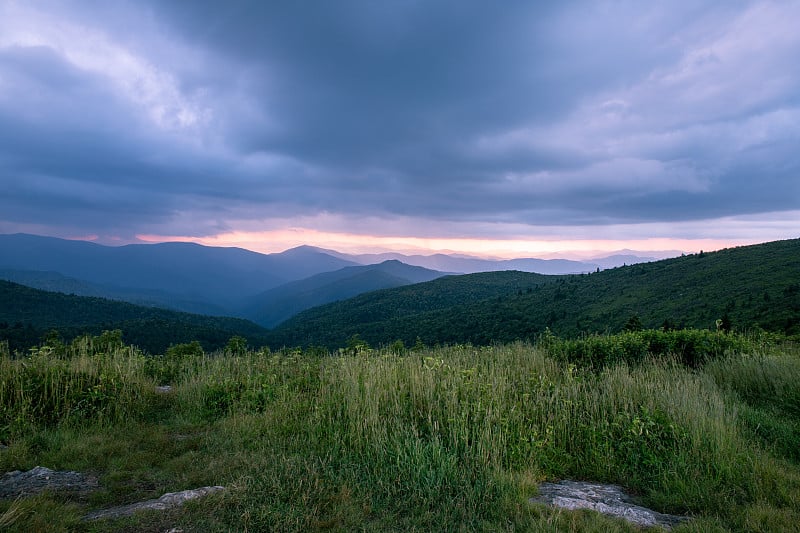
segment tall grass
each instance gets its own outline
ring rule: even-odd
[[[731,396],[732,400],[740,403],[740,413],[739,422],[747,434],[752,436],[773,453],[796,463],[800,463],[800,384],[800,357],[795,353],[789,354],[791,347],[787,347],[783,353],[745,357],[732,357],[709,364],[704,370],[712,377],[719,387]]]
[[[98,345],[97,338],[85,337],[77,339],[68,347],[43,346],[31,349],[26,357],[19,359],[0,357],[0,416],[0,439],[6,440],[30,427],[93,423],[114,424],[145,412],[152,401],[155,393],[153,383],[143,372],[145,357],[135,348],[120,345]]]
[[[475,530],[510,529],[533,530],[626,527],[595,518],[566,519],[526,503],[540,480],[570,478],[619,483],[661,511],[691,514],[701,519],[682,529],[759,530],[759,520],[768,515],[773,530],[800,524],[800,468],[790,452],[800,384],[798,355],[741,355],[729,351],[688,366],[681,354],[648,353],[634,361],[568,362],[552,338],[539,346],[520,343],[493,347],[456,346],[405,353],[377,350],[331,356],[262,352],[206,354],[183,347],[151,360],[130,348],[87,347],[58,355],[41,348],[24,360],[0,359],[4,380],[0,395],[10,448],[40,427],[69,427],[114,438],[114,428],[140,424],[119,433],[144,432],[170,452],[162,462],[151,453],[148,467],[164,473],[152,477],[227,485],[232,489],[207,511],[194,507],[189,523],[200,529],[306,530],[323,528],[364,529],[442,529],[444,523]],[[772,445],[752,421],[777,412],[786,421],[783,446]],[[67,460],[72,449],[64,441],[53,438],[49,455]],[[153,391],[168,378],[174,388],[160,404]],[[96,390],[113,393],[114,400],[81,403]],[[629,344],[632,338],[618,336],[590,343]],[[85,405],[95,405],[89,417],[75,417]],[[113,461],[98,460],[103,469],[118,469]],[[50,421],[32,423],[47,410]],[[169,435],[181,433],[188,440],[172,441]],[[147,415],[158,407],[163,411],[159,417]],[[124,478],[126,470],[107,476]]]
[[[403,497],[424,501],[451,500],[457,494],[474,505],[489,496],[506,473],[524,473],[535,478],[571,477],[621,483],[669,511],[684,512],[717,509],[746,501],[759,492],[758,462],[762,460],[737,430],[735,406],[729,405],[711,377],[691,371],[671,361],[657,360],[637,368],[617,364],[597,374],[571,366],[560,365],[539,349],[520,344],[488,349],[450,348],[425,356],[361,358],[342,358],[331,361],[324,371],[317,404],[316,422],[330,438],[330,445],[352,455],[368,485],[381,487],[386,498]]]

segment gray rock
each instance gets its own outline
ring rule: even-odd
[[[173,388],[171,385],[163,385],[161,386],[156,386],[155,388],[155,392],[161,394],[167,394],[172,392]]]
[[[182,505],[187,501],[199,498],[224,490],[223,486],[212,486],[172,493],[167,493],[159,498],[145,501],[92,512],[83,517],[84,521],[89,521],[110,518],[116,518],[130,515],[140,510],[165,510],[174,508]]]
[[[97,478],[73,471],[54,471],[44,467],[38,466],[28,471],[16,471],[5,473],[0,480],[0,498],[12,498],[37,494],[45,490],[76,493],[85,493],[98,488]]]
[[[686,517],[664,514],[636,505],[630,496],[624,493],[621,487],[614,485],[609,485],[565,480],[558,483],[542,483],[539,487],[539,494],[529,501],[570,510],[589,509],[604,514],[622,518],[638,526],[647,527],[659,526],[668,529],[690,519]]]

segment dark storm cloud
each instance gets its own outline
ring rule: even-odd
[[[88,232],[204,234],[228,227],[228,221],[326,213],[544,225],[683,220],[798,209],[800,78],[795,67],[800,48],[795,29],[800,10],[792,3],[723,2],[643,4],[636,2],[380,2],[344,0],[339,2],[54,3],[5,4],[0,11],[0,152],[0,222],[84,226]]]
[[[607,40],[606,49],[574,50],[570,39],[553,33],[553,7],[510,2],[499,7],[480,2],[394,2],[377,4],[368,2],[296,3],[224,7],[213,1],[203,10],[194,5],[171,15],[186,39],[196,39],[199,45],[212,43],[244,68],[259,71],[252,90],[262,92],[257,105],[278,123],[277,131],[235,131],[232,136],[244,149],[286,151],[324,164],[347,169],[389,164],[403,167],[404,160],[422,159],[427,167],[444,157],[450,165],[462,162],[456,148],[481,136],[524,126],[532,121],[546,123],[563,115],[584,95],[646,68],[643,57],[630,57],[625,69],[612,60],[630,44],[612,35],[596,35]],[[590,51],[592,58],[580,57]],[[450,176],[462,170],[451,169]]]

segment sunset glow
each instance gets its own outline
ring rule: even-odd
[[[391,252],[426,255],[437,253],[455,253],[482,257],[503,258],[537,257],[544,258],[585,258],[606,255],[623,250],[635,250],[643,252],[681,251],[691,253],[703,250],[708,251],[752,243],[744,240],[735,242],[710,239],[676,239],[664,238],[621,241],[613,240],[531,240],[446,238],[386,237],[327,232],[305,229],[291,229],[263,232],[234,232],[205,237],[150,235],[137,235],[140,242],[193,242],[209,246],[238,247],[264,253],[274,253],[302,245],[309,245],[352,254]]]

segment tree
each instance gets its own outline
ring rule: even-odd
[[[356,333],[350,337],[347,341],[346,352],[351,355],[360,355],[368,353],[370,350],[369,344]]]
[[[401,338],[392,343],[389,347],[390,352],[396,355],[401,355],[406,352],[406,348],[404,343]]]
[[[717,330],[726,333],[730,332],[732,325],[731,320],[727,312],[726,312],[721,319],[717,320],[716,324]]]
[[[225,351],[230,354],[240,356],[245,354],[247,350],[247,340],[243,337],[237,335],[230,338],[225,347]]]
[[[50,329],[45,335],[43,339],[43,344],[51,348],[55,354],[60,355],[64,355],[66,348],[63,338],[60,332],[55,329]]]
[[[415,343],[412,348],[411,350],[415,352],[419,352],[425,350],[425,345],[422,340],[420,336],[417,336]]]
[[[643,328],[642,322],[637,314],[633,314],[628,320],[623,328],[624,331],[641,331]]]
[[[196,340],[189,343],[182,343],[171,345],[167,350],[165,356],[172,359],[179,360],[194,357],[201,357],[205,354],[199,341]]]
[[[113,330],[104,330],[101,335],[93,338],[92,341],[95,348],[98,352],[110,353],[117,349],[121,348],[123,346],[122,331],[118,329]]]

